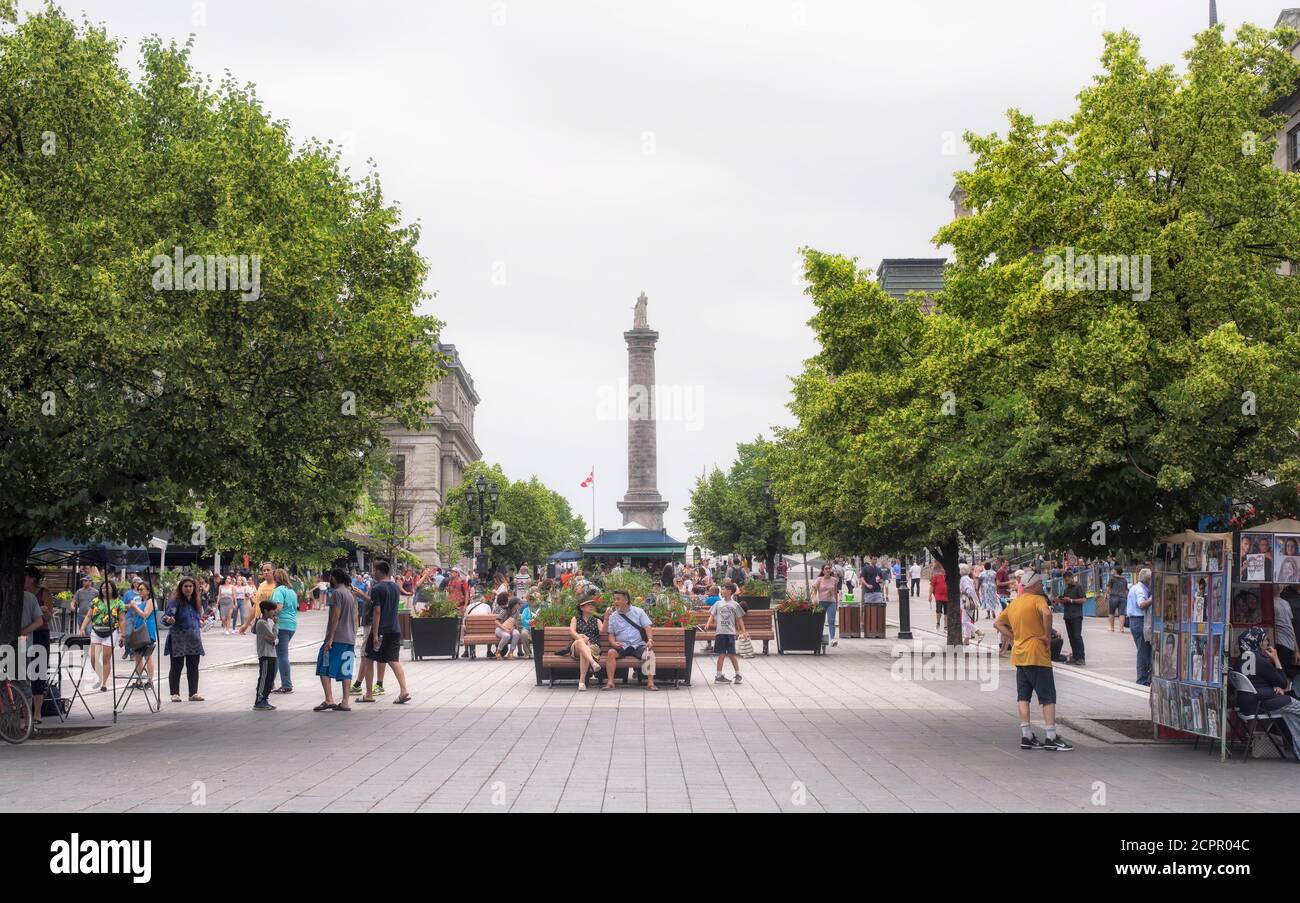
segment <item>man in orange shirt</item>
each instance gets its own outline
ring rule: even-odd
[[[260,569],[261,581],[258,585],[251,604],[252,610],[256,614],[260,612],[260,603],[270,601],[276,587],[274,579],[274,565],[269,562],[262,562]],[[242,636],[258,618],[246,619],[239,631]]]
[[[996,619],[994,627],[1012,648],[1011,662],[1016,668],[1018,710],[1020,721],[1022,750],[1070,751],[1074,747],[1057,734],[1055,723],[1056,695],[1051,655],[1052,613],[1042,586],[1042,575],[1028,568],[1022,578],[1022,591]],[[1042,708],[1047,740],[1040,742],[1033,732],[1030,720],[1030,704],[1035,693]]]

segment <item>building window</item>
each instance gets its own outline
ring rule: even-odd
[[[406,455],[394,455],[392,459],[393,467],[393,482],[394,486],[399,487],[404,486],[406,482]]]
[[[1286,146],[1288,155],[1287,166],[1288,171],[1293,172],[1300,172],[1300,124],[1288,133]]]

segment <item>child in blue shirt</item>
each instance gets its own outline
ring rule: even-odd
[[[520,658],[533,658],[532,646],[531,627],[533,619],[540,605],[540,597],[535,592],[529,594],[525,599],[519,613],[520,619],[520,638],[518,652]]]

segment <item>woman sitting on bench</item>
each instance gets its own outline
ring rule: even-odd
[[[1239,637],[1240,671],[1249,679],[1257,694],[1251,714],[1264,713],[1281,717],[1288,731],[1293,759],[1300,760],[1300,701],[1288,694],[1293,687],[1282,669],[1276,650],[1272,646],[1265,631],[1259,627],[1247,628]]]
[[[604,628],[602,623],[595,613],[595,601],[589,596],[579,601],[578,614],[571,620],[569,631],[572,641],[567,651],[579,664],[579,691],[586,691],[587,672],[596,673],[602,668],[599,662],[600,653],[599,638]]]

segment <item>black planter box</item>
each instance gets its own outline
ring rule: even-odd
[[[763,610],[769,610],[771,607],[771,596],[759,596],[739,595],[736,600],[748,611]]]
[[[826,621],[826,614],[822,609],[808,612],[778,612],[775,616],[778,653],[783,655],[787,652],[810,652],[816,655],[822,654],[822,636]]]
[[[458,656],[461,618],[411,618],[411,660],[418,661],[428,657],[446,657],[454,659]]]

